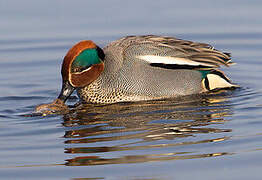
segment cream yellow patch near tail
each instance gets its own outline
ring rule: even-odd
[[[208,73],[207,78],[209,82],[209,89],[211,90],[223,88],[228,88],[233,87],[236,85],[232,84],[218,75],[214,74],[209,74]]]
[[[230,80],[223,72],[216,70],[207,75],[206,78],[203,79],[202,84],[205,90],[214,90],[219,89],[232,88],[239,87],[238,85],[232,84]]]

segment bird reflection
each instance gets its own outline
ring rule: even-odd
[[[228,152],[207,152],[200,149],[192,148],[197,145],[212,143],[218,143],[230,139],[230,135],[231,129],[223,128],[223,124],[227,122],[229,118],[224,118],[232,115],[233,111],[229,99],[232,91],[223,92],[183,97],[165,100],[128,103],[121,103],[106,105],[82,104],[72,109],[70,113],[65,115],[63,124],[66,128],[64,137],[66,146],[65,153],[76,154],[77,156],[71,159],[67,159],[65,164],[69,166],[81,166],[111,164],[136,163],[154,161],[160,161],[202,158],[229,155],[233,154]]]

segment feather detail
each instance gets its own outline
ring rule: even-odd
[[[236,85],[231,83],[230,79],[221,71],[217,70],[213,70],[209,72],[203,80],[202,83],[205,89],[208,90],[213,90],[229,88],[235,88],[240,87]]]
[[[137,58],[138,58],[145,61],[149,62],[151,64],[170,64],[183,65],[198,66],[203,65],[201,66],[213,67],[212,65],[205,63],[201,62],[193,61],[189,59],[177,57],[162,56],[146,55],[144,56],[137,56]]]
[[[214,74],[209,74],[208,73],[207,78],[209,85],[209,89],[212,90],[224,88],[229,88],[233,86],[235,86],[229,82],[225,79],[218,75]]]
[[[130,36],[123,38],[116,42],[115,46],[121,46],[124,50],[124,52],[130,48],[128,47],[138,47],[140,44],[142,48],[147,48],[147,51],[151,51],[148,49],[152,49],[152,52],[158,52],[161,54],[139,54],[135,57],[147,62],[152,65],[157,66],[167,67],[171,69],[173,67],[179,68],[179,66],[187,67],[190,66],[190,69],[196,68],[197,69],[219,68],[221,66],[229,66],[234,64],[231,60],[230,53],[225,53],[215,49],[214,47],[210,45],[205,43],[201,43],[178,39],[173,37],[160,36],[150,35],[144,36]]]
[[[145,61],[151,65],[165,68],[164,67],[170,67],[167,69],[172,69],[173,66],[175,70],[176,69],[180,67],[178,66],[182,66],[179,68],[191,67],[185,69],[208,69],[217,68],[221,66],[219,65],[224,65],[229,66],[224,62],[216,59],[219,59],[216,57],[212,57],[211,55],[210,59],[206,59],[205,57],[200,57],[196,56],[196,57],[185,58],[177,57],[166,56],[146,55],[140,55],[135,57]]]

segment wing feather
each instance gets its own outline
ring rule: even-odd
[[[117,42],[119,45],[124,47],[124,49],[128,49],[131,45],[132,47],[136,46],[142,49],[137,53],[136,58],[143,60],[152,65],[155,66],[173,68],[178,68],[203,69],[207,69],[218,68],[221,66],[229,66],[234,64],[231,60],[230,53],[225,53],[216,49],[212,46],[208,44],[195,42],[179,39],[172,37],[161,36],[149,35],[144,36],[132,36],[126,37]],[[149,53],[153,51],[155,53]],[[147,54],[144,53],[147,52]]]

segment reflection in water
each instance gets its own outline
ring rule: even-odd
[[[171,100],[151,101],[131,103],[121,103],[109,105],[90,105],[92,104],[81,105],[76,108],[69,114],[65,115],[63,124],[66,128],[65,137],[65,145],[66,143],[65,153],[76,154],[77,156],[71,159],[66,160],[66,165],[71,166],[80,166],[110,164],[137,163],[142,162],[202,158],[226,155],[230,155],[233,153],[225,152],[203,152],[193,146],[200,144],[204,145],[229,140],[230,136],[226,134],[232,130],[220,128],[226,121],[224,118],[232,115],[232,109],[230,103],[227,98],[231,92],[228,92],[220,92],[220,94],[213,94],[183,97]]]

